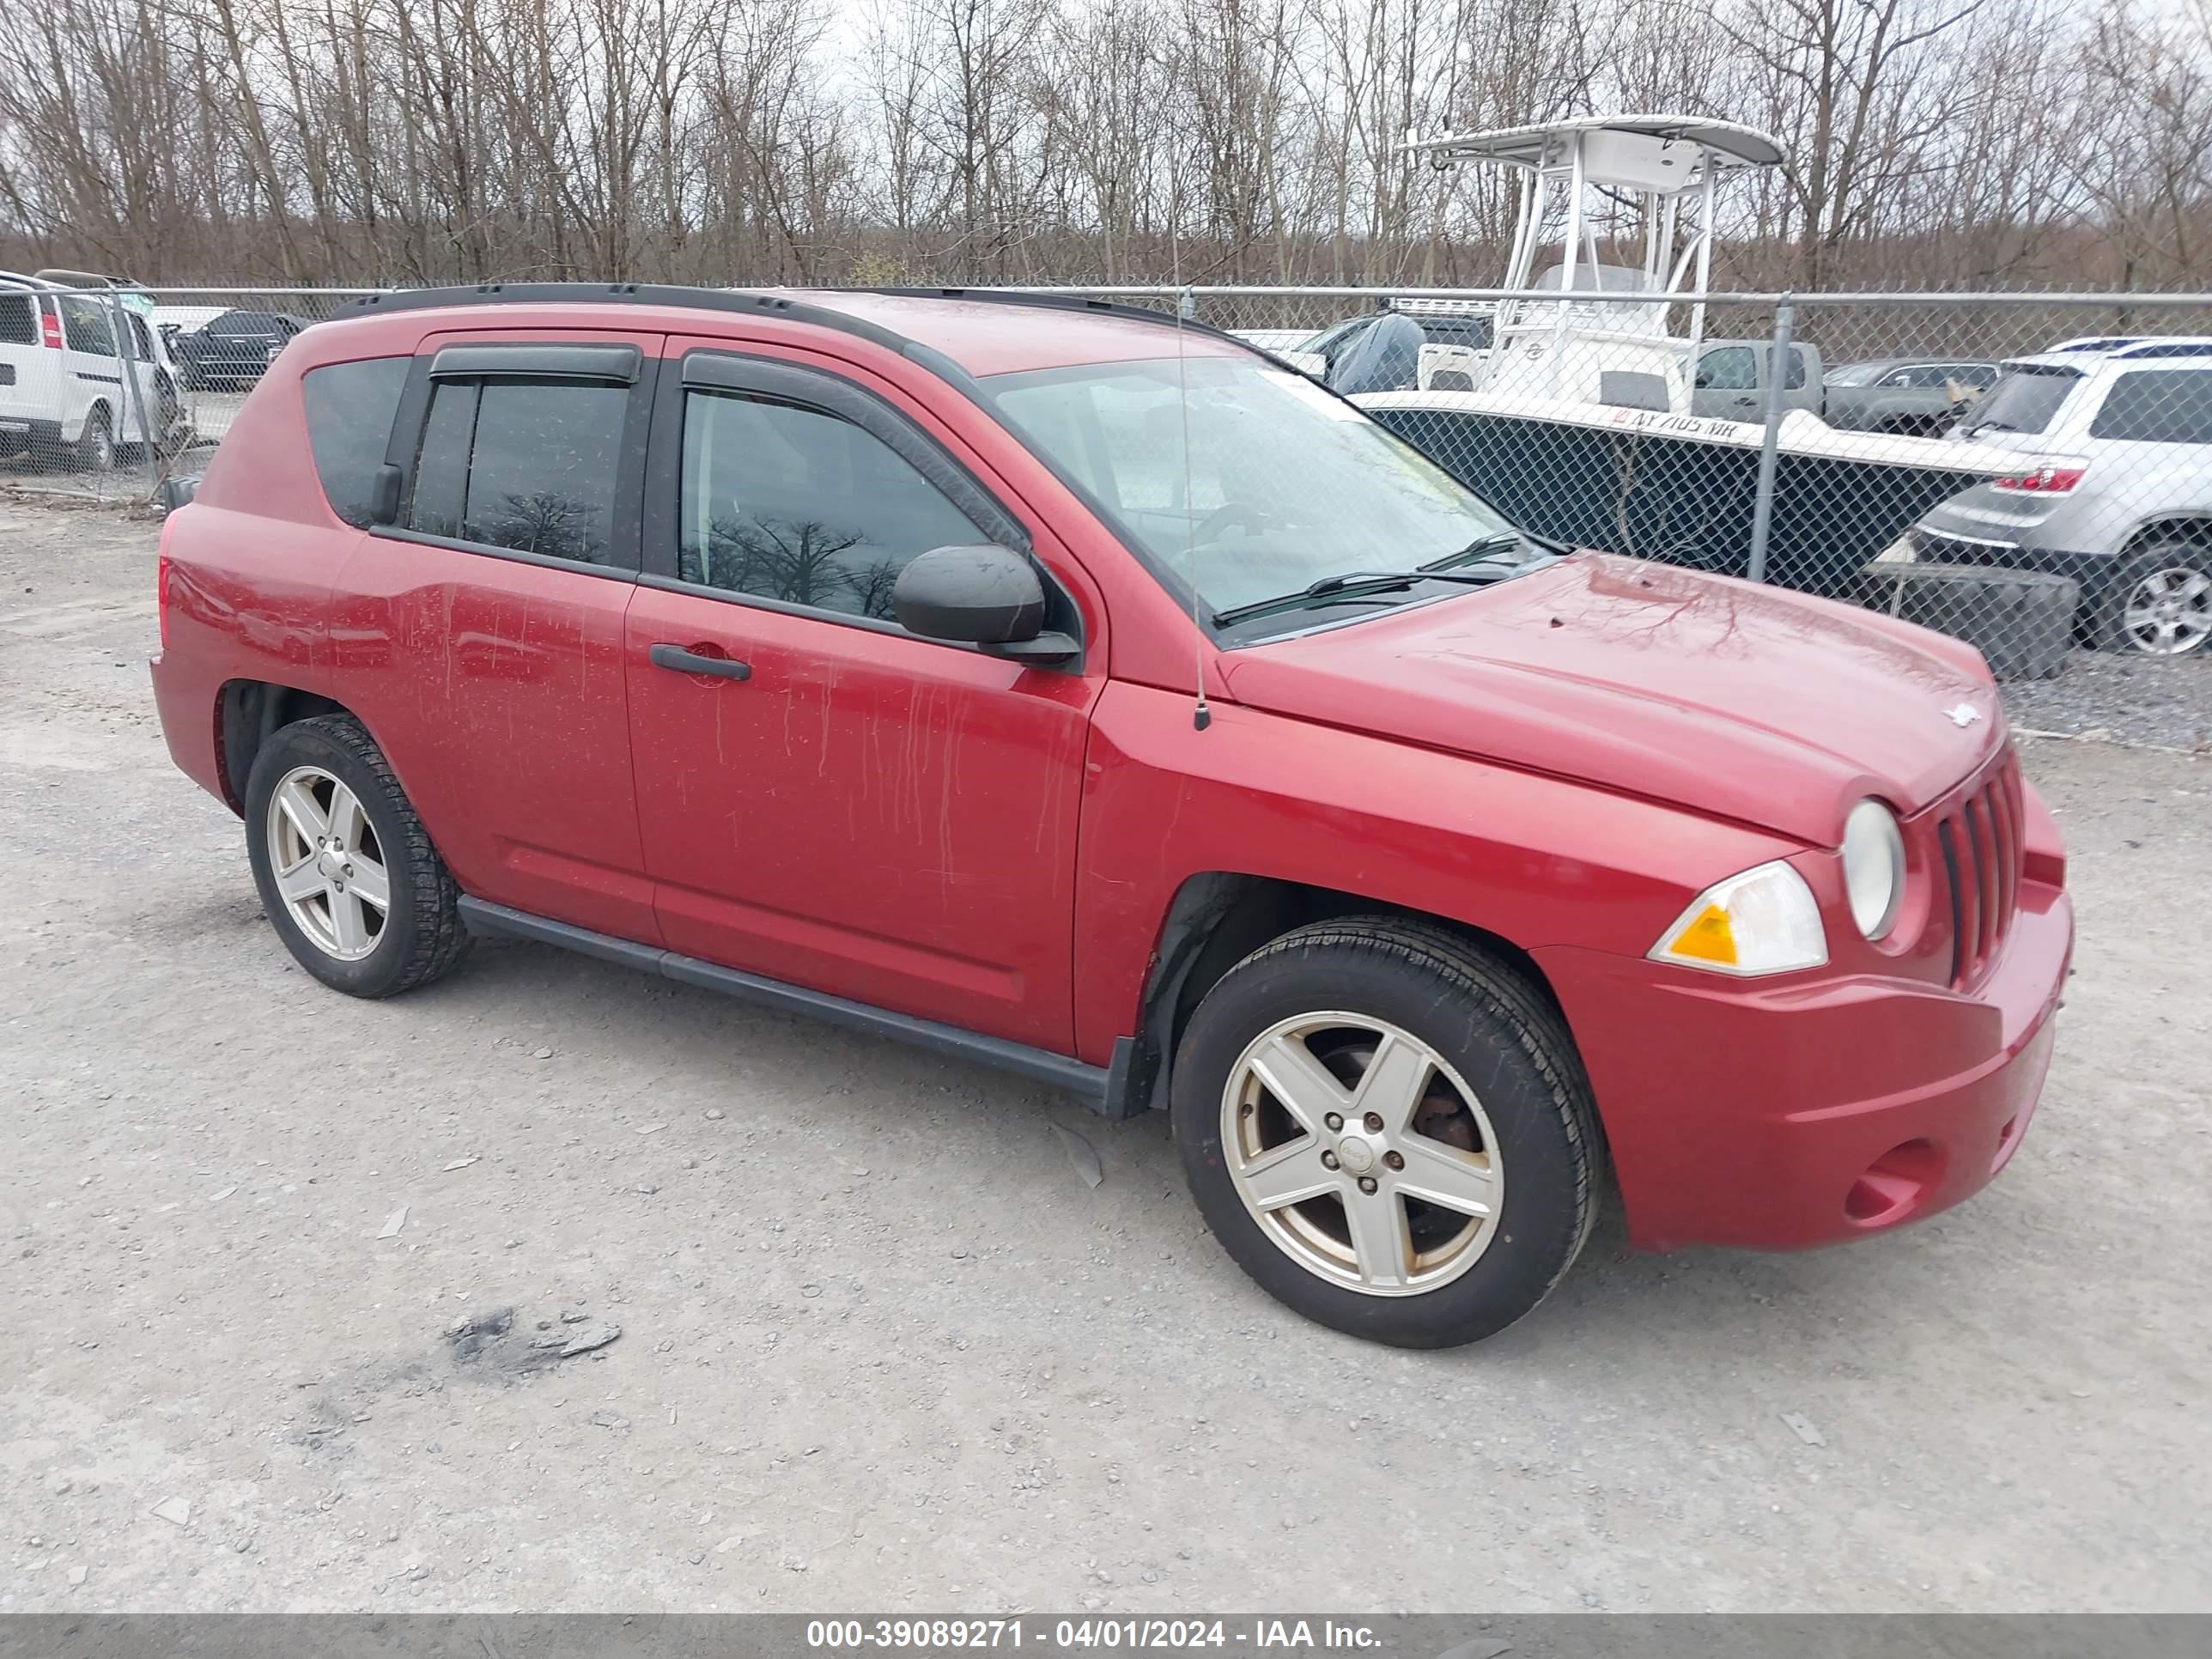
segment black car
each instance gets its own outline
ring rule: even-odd
[[[283,347],[310,324],[307,319],[276,312],[234,309],[220,314],[198,329],[176,331],[168,337],[169,352],[187,386],[194,388],[243,387],[254,384]]]

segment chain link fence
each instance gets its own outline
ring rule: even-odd
[[[1648,294],[1346,289],[1125,288],[1055,290],[1159,309],[1237,333],[1362,404],[1535,536],[1741,577],[1865,606],[1969,641],[1987,657],[2020,726],[2194,750],[2212,748],[2212,295],[1718,295],[1656,300]]]
[[[2192,749],[2212,746],[2212,295],[1881,295],[1651,296],[1643,293],[1160,286],[1043,290],[1147,307],[1234,332],[1365,407],[1534,536],[1749,579],[1869,607],[1969,641],[2004,681],[2017,724]],[[168,471],[197,472],[273,356],[301,328],[340,313],[368,289],[154,290],[0,284],[0,480],[114,499],[149,499]]]
[[[304,327],[337,315],[369,289],[153,289],[117,285],[72,288],[40,281],[0,277],[0,483],[120,501],[150,500],[170,473],[198,471],[274,356]]]

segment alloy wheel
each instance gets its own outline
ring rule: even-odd
[[[1222,1100],[1222,1145],[1229,1174],[1243,1203],[1269,1241],[1306,1270],[1331,1283],[1374,1297],[1429,1292],[1467,1272],[1489,1247],[1503,1204],[1504,1174],[1492,1129],[1474,1093],[1436,1051],[1408,1032],[1372,1017],[1341,1012],[1316,1012],[1278,1023],[1253,1040],[1231,1069]]]
[[[378,838],[354,792],[331,773],[315,766],[301,766],[287,773],[272,793],[266,813],[270,862],[278,894],[298,930],[322,953],[341,961],[358,960],[375,950],[388,924],[391,903],[388,872]]]
[[[2146,574],[2131,587],[2124,608],[2122,623],[2126,638],[2138,650],[2150,654],[2177,655],[2201,649],[2212,636],[2212,574],[2186,566],[2176,566]]]

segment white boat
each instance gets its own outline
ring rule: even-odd
[[[1740,125],[1687,115],[1640,114],[1583,118],[1413,142],[1404,148],[1443,167],[1487,162],[1522,173],[1517,222],[1489,349],[1420,345],[1415,388],[1358,392],[1353,400],[1421,447],[1530,532],[1572,544],[1741,574],[1749,565],[1764,425],[1691,414],[1711,273],[1716,191],[1729,174],[1780,165],[1783,152],[1771,137]],[[1766,576],[1791,586],[1839,593],[1855,590],[1860,572],[1937,501],[2003,471],[2003,464],[1954,441],[1842,432],[1798,410],[1779,422]]]

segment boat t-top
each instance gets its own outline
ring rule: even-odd
[[[1575,118],[1455,136],[1413,138],[1401,149],[1441,168],[1487,162],[1522,173],[1516,228],[1502,288],[1517,295],[1500,301],[1491,351],[1439,357],[1434,373],[1467,375],[1441,382],[1449,387],[1686,412],[1705,320],[1704,295],[1710,282],[1717,188],[1726,174],[1780,166],[1784,154],[1774,137],[1742,124],[1681,114],[1618,114]],[[1670,334],[1668,312],[1686,301],[1686,334]]]
[[[1588,116],[1407,143],[1440,168],[1480,162],[1521,170],[1517,222],[1488,348],[1425,342],[1405,316],[1372,328],[1362,349],[1416,364],[1414,374],[1339,386],[1532,533],[1559,542],[1730,572],[1759,569],[1770,578],[1838,594],[1856,592],[1863,568],[1929,507],[2001,470],[1975,446],[1832,428],[1808,410],[1782,413],[1771,438],[1761,422],[1699,415],[1693,405],[1721,183],[1733,174],[1782,165],[1783,153],[1771,136],[1733,122],[1678,114]],[[1764,447],[1772,446],[1770,515],[1758,507]]]

